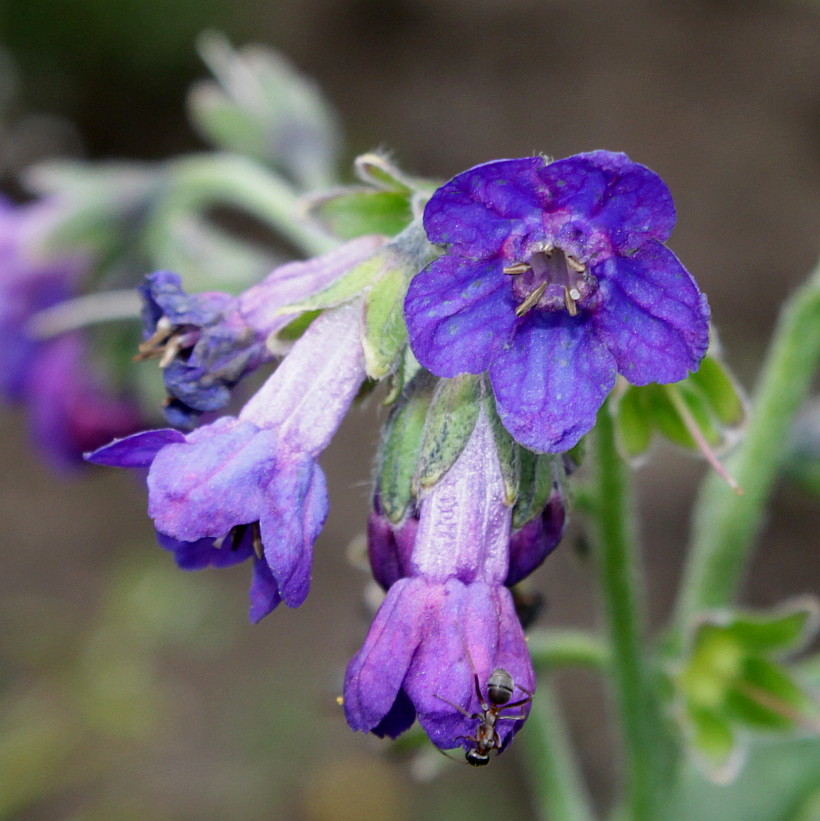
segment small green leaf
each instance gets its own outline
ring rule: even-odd
[[[413,498],[413,480],[425,427],[425,423],[432,396],[433,378],[423,371],[412,382],[403,396],[394,407],[385,426],[377,460],[377,490],[384,513],[394,523],[401,522]]]
[[[325,288],[299,302],[290,304],[279,309],[279,314],[301,313],[305,311],[319,310],[338,306],[358,296],[379,277],[384,273],[386,261],[386,249],[382,248],[369,257],[353,267]]]
[[[406,344],[407,332],[403,312],[403,301],[408,282],[408,272],[399,266],[390,270],[375,283],[365,297],[364,310],[364,331],[363,344],[367,374],[372,379],[380,380],[393,370]]]
[[[719,778],[736,753],[736,746],[737,740],[730,724],[715,711],[701,708],[692,710],[689,715],[692,729],[692,734],[690,740],[695,754],[700,764],[711,774]]]
[[[384,156],[375,152],[368,152],[357,157],[354,161],[354,169],[359,179],[376,187],[391,191],[403,191],[408,193],[412,191],[412,186],[400,169]]]
[[[726,625],[746,651],[752,653],[773,653],[782,654],[800,647],[817,633],[820,605],[815,597],[806,595],[786,603],[771,613],[739,613]]]
[[[520,479],[517,498],[513,511],[512,527],[515,531],[540,514],[547,504],[555,486],[563,472],[561,461],[562,457],[558,454],[537,454],[522,447],[520,451]]]
[[[480,411],[480,378],[467,374],[450,379],[441,379],[433,397],[428,414],[416,473],[415,482],[420,489],[431,487],[437,483],[452,466],[463,450],[475,426]]]
[[[614,405],[614,416],[616,439],[620,453],[627,460],[632,460],[644,453],[650,444],[652,432],[652,421],[643,399],[644,394],[632,386],[627,386],[620,397]]]
[[[520,480],[521,447],[513,439],[501,422],[496,410],[495,403],[491,391],[487,391],[483,401],[493,433],[505,488],[505,503],[510,506],[514,504],[518,495]]]
[[[745,418],[745,403],[742,392],[729,370],[716,356],[707,355],[701,363],[699,369],[685,381],[698,390],[717,420],[725,426],[736,427],[742,424]]]
[[[366,188],[345,188],[323,193],[307,200],[306,209],[307,215],[315,221],[325,230],[339,238],[345,240],[368,234],[396,235],[412,221],[412,211],[407,193]]]

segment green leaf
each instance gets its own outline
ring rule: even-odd
[[[699,708],[690,710],[689,717],[691,722],[692,734],[689,740],[700,765],[704,767],[711,777],[720,780],[730,765],[733,757],[739,755],[736,746],[737,740],[730,723],[714,710]]]
[[[345,240],[368,234],[396,235],[412,221],[412,212],[408,195],[403,192],[358,188],[343,188],[329,191],[308,199],[306,203],[306,213],[326,231],[341,239]]]
[[[397,166],[384,156],[376,152],[368,152],[357,157],[354,161],[354,170],[359,179],[377,188],[381,188],[390,191],[397,191],[409,193],[414,189],[409,180]]]
[[[621,455],[627,460],[632,460],[644,453],[649,446],[651,439],[653,425],[643,398],[645,394],[631,386],[627,386],[614,405],[614,417],[616,440]]]
[[[325,288],[296,303],[281,307],[278,313],[283,314],[300,313],[304,311],[320,310],[338,306],[353,299],[358,296],[369,286],[385,272],[387,248],[381,248],[370,257],[357,264]]]
[[[710,354],[705,357],[698,370],[685,381],[698,390],[712,413],[719,422],[728,427],[739,427],[745,420],[745,402],[742,391],[726,365],[715,356]]]
[[[781,654],[801,646],[817,632],[819,607],[816,598],[809,596],[803,596],[785,605],[773,614],[744,614],[735,618],[728,626],[732,633],[747,652],[761,653],[768,652]]]
[[[383,510],[392,522],[397,523],[402,520],[413,498],[413,481],[424,431],[425,423],[432,396],[434,378],[423,371],[411,384],[405,394],[394,407],[385,426],[377,460],[377,490]]]
[[[512,514],[512,527],[515,531],[540,514],[547,504],[555,486],[563,473],[562,458],[560,454],[537,454],[522,447],[520,447],[520,479],[517,498]]]
[[[467,373],[451,379],[441,379],[435,392],[428,414],[415,479],[416,485],[421,489],[431,487],[437,483],[452,466],[463,450],[475,426],[480,411],[480,378]]]
[[[518,495],[520,479],[521,446],[516,443],[501,422],[496,410],[494,398],[491,391],[487,390],[484,397],[484,406],[492,429],[503,480],[505,488],[505,501],[507,505],[513,505]]]
[[[407,342],[407,332],[403,312],[403,302],[407,287],[408,279],[407,272],[398,267],[392,269],[379,279],[366,295],[364,306],[364,329],[363,344],[367,374],[372,379],[381,379],[393,370]]]

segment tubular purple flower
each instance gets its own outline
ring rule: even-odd
[[[224,549],[225,540],[248,547],[245,535],[249,530],[254,554],[265,562],[275,584],[268,584],[269,596],[265,607],[257,606],[255,612],[270,612],[281,600],[293,608],[301,604],[309,592],[312,547],[323,526],[328,508],[326,482],[316,459],[326,447],[366,376],[360,338],[360,302],[355,302],[325,312],[311,324],[275,372],[243,408],[238,417],[223,417],[186,435],[171,429],[149,431],[116,441],[88,456],[91,462],[124,467],[148,466],[149,512],[161,537],[175,540],[171,547],[180,563],[180,554],[209,547]]]
[[[448,249],[412,280],[404,306],[411,346],[420,363],[440,377],[488,371],[501,420],[516,440],[533,451],[565,452],[593,427],[598,409],[614,385],[617,372],[636,385],[677,382],[697,368],[708,347],[709,312],[706,300],[689,273],[665,245],[676,220],[671,195],[659,176],[620,153],[597,151],[549,163],[540,157],[496,161],[473,167],[440,187],[425,207],[424,222],[430,241]]]
[[[511,512],[505,501],[504,483],[490,426],[483,410],[465,449],[444,477],[421,499],[418,524],[407,568],[409,575],[392,583],[362,648],[347,668],[344,703],[347,719],[352,729],[395,737],[409,727],[416,716],[434,744],[445,750],[462,745],[467,751],[475,749],[483,709],[476,692],[476,680],[485,701],[487,682],[495,669],[505,669],[514,680],[514,700],[528,699],[536,684],[523,633],[509,592],[503,585],[508,572]],[[529,703],[514,707],[509,717],[520,716],[520,720],[500,720],[495,727],[497,738],[491,738],[492,748],[503,749],[528,715]]]
[[[384,237],[373,235],[358,238],[314,259],[288,263],[274,270],[267,278],[236,297],[225,293],[211,292],[189,295],[182,289],[180,276],[164,270],[151,274],[139,289],[142,296],[145,339],[140,348],[140,358],[159,358],[169,399],[165,407],[166,418],[178,427],[191,428],[201,413],[218,411],[227,404],[234,386],[263,363],[275,358],[265,345],[269,335],[280,330],[294,320],[294,315],[279,315],[279,309],[320,290],[370,255],[386,241]]]

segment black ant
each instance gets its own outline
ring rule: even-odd
[[[501,711],[521,706],[533,700],[533,694],[519,685],[519,689],[528,694],[526,698],[510,702],[515,686],[512,676],[503,668],[496,668],[489,677],[487,684],[487,696],[486,701],[481,692],[478,675],[474,672],[474,682],[476,694],[481,708],[480,712],[470,713],[461,707],[442,698],[446,702],[470,719],[478,719],[478,725],[473,736],[463,736],[467,740],[473,742],[474,747],[466,751],[465,756],[467,762],[473,766],[483,766],[489,763],[492,749],[501,750],[501,741],[496,728],[497,720],[523,720],[527,715],[501,715]]]

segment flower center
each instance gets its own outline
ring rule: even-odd
[[[565,310],[571,316],[578,315],[579,305],[583,306],[597,288],[597,282],[587,271],[585,266],[574,257],[566,254],[562,249],[549,245],[536,250],[527,261],[517,262],[503,268],[504,274],[513,277],[512,288],[514,296],[520,301],[514,312],[521,317],[534,308],[550,311]]]

